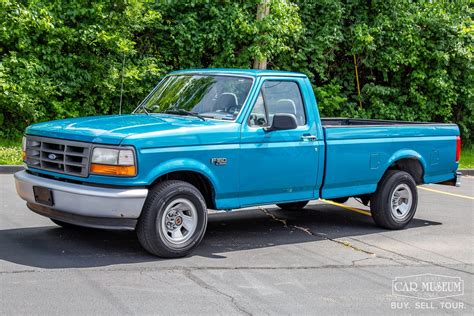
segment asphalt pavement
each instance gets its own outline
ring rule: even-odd
[[[149,255],[142,250],[133,232],[59,228],[48,219],[31,212],[16,194],[12,175],[0,175],[0,315],[29,314],[67,315],[88,314],[112,315],[123,314],[201,314],[242,315],[287,314],[309,315],[322,314],[455,314],[472,315],[474,311],[474,219],[474,177],[464,177],[461,188],[436,185],[427,185],[419,188],[419,204],[417,214],[407,230],[389,231],[375,227],[367,207],[352,199],[342,206],[323,201],[313,202],[302,211],[283,211],[272,205],[226,213],[214,211],[209,217],[209,224],[202,244],[191,256],[180,259],[164,260]]]

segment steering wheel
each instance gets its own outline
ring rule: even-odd
[[[239,110],[238,106],[231,106],[233,105],[229,106],[226,110],[226,112],[232,114]]]

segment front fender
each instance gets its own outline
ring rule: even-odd
[[[154,167],[147,175],[146,180],[147,184],[152,184],[155,180],[164,175],[172,172],[183,171],[191,171],[199,173],[206,177],[211,183],[215,191],[218,192],[220,187],[219,182],[217,178],[210,168],[197,160],[189,158],[181,158],[177,159],[174,159],[163,162]]]

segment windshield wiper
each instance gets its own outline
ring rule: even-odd
[[[204,121],[206,121],[206,119],[202,116],[197,113],[188,111],[183,109],[167,109],[169,110],[165,110],[163,113],[180,115],[191,116],[197,117]]]

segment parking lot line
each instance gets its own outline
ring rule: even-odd
[[[333,205],[341,207],[348,210],[362,214],[367,216],[371,216],[371,213],[365,210],[353,207],[348,206],[344,204],[339,203],[329,200],[321,199],[322,202]]]
[[[429,191],[437,193],[444,194],[457,197],[464,198],[472,200],[474,200],[474,197],[472,197],[464,195],[456,194],[448,192],[438,190],[424,187],[417,187],[420,189]]]

